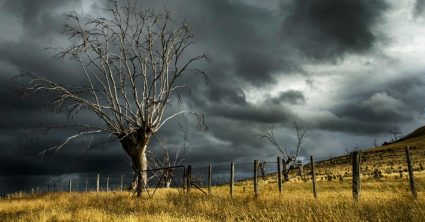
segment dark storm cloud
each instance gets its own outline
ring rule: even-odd
[[[280,92],[278,96],[273,98],[272,99],[273,102],[282,103],[280,102],[285,103],[293,105],[300,105],[305,104],[306,100],[305,96],[304,96],[303,92],[302,92],[298,90],[287,90],[289,91]]]
[[[425,79],[424,77],[425,71],[423,72],[416,73],[413,77],[411,76],[400,78],[396,81],[394,81],[388,84],[387,89],[390,90],[392,95],[397,98],[401,101],[403,101],[403,111],[412,111],[417,112],[421,114],[425,112],[424,108],[425,104],[425,101],[420,99],[423,95],[423,90],[425,86]]]
[[[351,100],[348,104],[342,104],[334,110],[335,114],[340,117],[345,117],[357,120],[358,121],[371,122],[373,121],[380,124],[390,121],[394,123],[405,121],[410,119],[407,114],[401,113],[402,106],[398,100],[392,97],[385,92],[378,92],[362,100],[361,98]]]
[[[8,14],[18,18],[24,27],[24,36],[31,38],[40,38],[52,35],[58,35],[63,28],[63,23],[65,20],[63,13],[68,12],[67,8],[79,6],[82,2],[79,0],[73,0],[69,1],[65,0],[24,0],[22,1],[6,0],[0,3],[2,8],[2,13]],[[65,11],[61,12],[64,8]]]
[[[282,54],[281,44],[279,42],[278,30],[281,19],[279,15],[275,15],[265,9],[246,4],[242,1],[238,1],[216,0],[218,1],[196,2],[196,3],[189,1],[193,10],[185,9],[180,10],[190,10],[185,14],[190,21],[195,34],[196,41],[200,42],[200,46],[206,49],[211,55],[213,62],[206,71],[216,78],[225,78],[229,75],[225,74],[230,72],[233,78],[243,84],[247,83],[258,86],[270,83],[274,80],[275,73],[283,70],[289,72],[297,68],[297,64],[292,64],[290,58]],[[223,66],[227,67],[230,69],[223,73]]]
[[[270,55],[266,54],[255,49],[243,49],[237,50],[234,55],[235,65],[236,69],[235,71],[244,79],[251,83],[256,85],[260,85],[272,81],[273,73],[277,71],[282,69],[282,65],[283,61],[280,60],[278,56]]]
[[[425,102],[419,99],[423,94],[423,89],[425,85],[423,74],[419,73],[413,75],[402,73],[402,77],[384,84],[376,82],[370,83],[368,89],[360,92],[353,89],[361,83],[359,82],[353,82],[350,84],[352,88],[347,88],[345,92],[338,97],[338,101],[345,101],[331,107],[330,106],[328,115],[322,115],[313,120],[313,125],[319,129],[365,135],[371,134],[375,135],[383,133],[395,127],[399,127],[405,123],[413,121],[416,116],[420,116],[424,114]]]
[[[419,16],[423,15],[423,13],[425,9],[425,0],[416,0],[414,6],[413,11],[415,16]]]
[[[19,41],[8,41],[0,42],[0,60],[14,66],[18,71],[14,75],[20,74],[24,72],[30,72],[41,75],[61,83],[65,82],[69,85],[76,84],[81,84],[81,76],[78,74],[82,71],[77,64],[70,61],[64,61],[57,59],[54,57],[57,52],[54,50],[47,50],[46,47],[52,47],[51,43],[32,39],[30,36],[26,36]],[[5,82],[11,79],[4,79]]]
[[[244,92],[239,88],[226,85],[221,85],[220,83],[216,83],[214,84],[210,84],[207,90],[208,90],[208,97],[210,102],[219,103],[230,103],[235,104],[242,105],[246,104],[246,100]]]
[[[382,15],[388,7],[386,1],[376,0],[360,0],[356,1],[348,0],[299,0],[289,7],[292,9],[287,11],[290,15],[283,21],[281,33],[283,42],[289,43],[297,49],[304,55],[310,58],[320,61],[326,61],[342,57],[349,53],[363,53],[373,48],[374,44],[378,37],[377,33],[374,29],[374,25],[379,21]]]
[[[95,172],[100,170],[112,172],[122,170],[129,171],[128,159],[122,151],[120,144],[116,142],[108,144],[104,144],[100,147],[92,147],[90,151],[86,153],[90,142],[86,140],[80,140],[69,144],[57,152],[54,151],[46,153],[42,158],[40,152],[48,148],[48,144],[57,144],[63,141],[57,134],[37,142],[27,141],[16,143],[16,137],[7,141],[1,141],[4,146],[13,146],[15,150],[8,150],[1,156],[0,167],[2,170],[1,174],[10,176],[14,175],[40,175],[59,174],[78,172],[78,173]],[[99,163],[107,163],[108,167],[104,168],[99,166]]]
[[[19,74],[23,71],[30,71],[58,81],[72,84],[80,81],[74,77],[79,68],[67,62],[61,62],[53,59],[55,52],[44,48],[58,46],[53,44],[61,42],[61,33],[65,19],[63,13],[75,9],[80,5],[80,1],[1,1],[0,13],[5,17],[16,19],[16,30],[22,30],[15,33],[7,33],[4,38],[0,33],[0,63],[5,67],[0,67],[0,92],[2,105],[0,111],[0,141],[3,154],[0,158],[1,175],[7,175],[9,186],[6,192],[21,189],[25,189],[46,179],[46,176],[41,176],[36,179],[28,175],[37,175],[60,174],[64,173],[78,156],[81,155],[81,151],[76,150],[60,152],[53,161],[42,160],[38,153],[50,145],[60,143],[71,131],[56,132],[44,137],[35,139],[37,133],[28,133],[24,128],[36,126],[43,122],[47,125],[64,123],[64,118],[57,118],[51,113],[42,112],[50,98],[40,94],[23,98],[16,94],[22,79],[12,80],[11,77]],[[116,158],[116,154],[108,156],[103,153],[96,159],[92,159],[94,164],[104,161],[109,161]],[[13,181],[19,181],[20,186],[15,186]],[[2,27],[10,25],[0,22]],[[90,171],[96,170],[97,166],[90,169]]]
[[[273,101],[267,100],[266,102],[258,104],[252,105],[254,104],[237,105],[231,104],[213,104],[204,110],[216,116],[227,117],[225,118],[247,121],[253,121],[257,123],[272,123],[277,122],[281,123],[286,122],[291,119],[293,119],[294,115],[289,108],[282,105],[274,103]]]

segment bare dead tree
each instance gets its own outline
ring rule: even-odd
[[[190,87],[183,78],[189,74],[200,74],[206,78],[205,73],[194,66],[199,62],[207,60],[207,56],[203,54],[195,56],[186,55],[186,51],[193,44],[193,36],[190,28],[185,22],[176,26],[171,19],[169,11],[156,12],[152,10],[142,10],[137,7],[135,2],[128,1],[126,5],[120,5],[117,0],[111,0],[106,6],[107,17],[93,17],[89,15],[80,15],[74,12],[67,15],[70,23],[65,25],[64,32],[72,42],[68,47],[59,49],[58,57],[70,59],[81,65],[81,75],[86,81],[85,85],[74,87],[59,83],[34,73],[26,73],[21,76],[29,79],[26,85],[22,87],[22,94],[44,93],[55,96],[51,104],[56,111],[67,112],[69,116],[75,117],[82,111],[87,111],[96,115],[102,122],[96,125],[85,123],[72,124],[73,129],[78,128],[78,133],[69,136],[60,144],[44,150],[41,155],[50,150],[58,151],[71,141],[85,135],[105,134],[120,141],[122,147],[131,160],[133,170],[136,174],[137,188],[137,195],[141,196],[142,186],[146,186],[148,180],[146,170],[148,169],[147,150],[152,137],[170,120],[180,115],[191,114],[196,115],[200,127],[206,129],[203,115],[186,110],[180,110],[174,113],[166,112],[167,108],[175,101],[181,101],[177,91],[182,88]]]
[[[299,123],[293,122],[293,126],[296,133],[297,138],[297,142],[292,153],[288,152],[287,148],[279,143],[276,138],[274,134],[274,130],[273,125],[260,128],[258,136],[263,139],[264,139],[273,145],[282,156],[283,169],[283,173],[285,181],[289,180],[289,171],[298,167],[299,167],[298,161],[298,157],[301,150],[303,146],[305,136],[308,130],[304,128],[300,127]]]
[[[164,169],[160,171],[156,171],[152,177],[160,177],[162,176],[165,182],[165,187],[169,188],[173,179],[174,175],[174,168],[171,167],[179,166],[184,163],[186,159],[185,146],[186,148],[186,135],[185,137],[183,145],[175,146],[172,148],[168,145],[166,137],[161,137],[158,142],[161,149],[157,152],[149,151],[147,158],[151,169],[165,168],[169,169]]]
[[[399,128],[400,127],[394,127],[393,129],[389,130],[389,132],[392,136],[392,141],[394,142],[398,140],[401,136],[402,134]]]

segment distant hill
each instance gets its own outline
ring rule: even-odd
[[[375,169],[382,172],[386,175],[393,173],[397,173],[401,170],[405,173],[407,170],[405,152],[405,147],[409,145],[413,164],[414,171],[422,171],[425,165],[425,126],[423,126],[393,143],[387,145],[370,148],[361,151],[362,167],[361,165],[363,175],[372,175]],[[318,174],[327,175],[351,175],[351,155],[341,155],[343,156],[334,157],[324,160],[316,162]]]
[[[425,136],[425,126],[421,126],[423,127],[420,127],[415,130],[411,133],[407,135],[396,141],[396,142],[400,142],[415,138]]]
[[[386,150],[396,149],[403,148],[403,150],[405,146],[407,146],[419,148],[425,148],[425,126],[422,126],[410,133],[396,141],[392,143],[385,145],[368,149],[365,151],[367,152],[371,151]]]

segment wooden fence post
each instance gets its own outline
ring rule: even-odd
[[[191,192],[190,191],[191,186],[192,182],[192,174],[191,176],[192,172],[191,165],[188,165],[187,168],[187,193]]]
[[[417,198],[417,193],[415,187],[414,177],[413,172],[412,163],[410,155],[410,151],[409,146],[406,146],[405,149],[406,156],[408,168],[409,178],[410,186],[412,194],[415,199]]]
[[[76,182],[76,186],[75,191],[78,192],[79,185],[79,181],[77,178]]]
[[[72,179],[70,179],[69,182],[69,191],[71,194],[72,188]]]
[[[101,175],[97,174],[96,188],[96,192],[99,192],[99,187],[100,183],[99,185],[100,180],[100,176]]]
[[[56,181],[53,185],[53,192],[56,192]]]
[[[282,190],[282,169],[281,158],[279,155],[277,158],[277,172],[278,186],[279,194],[281,194]]]
[[[317,198],[316,187],[316,179],[315,175],[314,160],[313,156],[310,157],[311,165],[312,180],[313,188],[313,192],[314,198]]]
[[[88,192],[88,178],[86,178],[85,185],[85,192]]]
[[[258,170],[257,172],[258,168],[258,160],[254,160],[254,189],[255,197],[258,197],[258,176],[257,174]]]
[[[212,176],[212,166],[213,165],[209,164],[208,173],[208,193],[211,194],[211,190]]]
[[[123,190],[123,179],[124,175],[121,175],[120,188],[121,193]]]
[[[109,192],[109,177],[108,175],[106,182],[106,192]]]
[[[352,154],[352,186],[353,196],[356,200],[359,198],[361,189],[360,172],[360,154],[358,151],[354,151]]]
[[[233,196],[234,180],[234,162],[231,162],[230,171],[230,194],[231,198]]]

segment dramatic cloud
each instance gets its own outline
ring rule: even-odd
[[[334,0],[218,0],[204,1],[188,0],[174,1],[140,0],[137,7],[171,10],[174,22],[186,21],[191,25],[195,38],[194,46],[187,52],[192,55],[207,52],[212,62],[197,66],[208,74],[208,83],[201,77],[187,79],[192,89],[179,91],[183,102],[180,108],[204,113],[209,129],[206,133],[196,131],[196,121],[190,117],[178,119],[187,130],[187,141],[177,121],[169,121],[160,132],[174,148],[185,143],[189,163],[203,167],[207,163],[250,162],[255,158],[263,160],[274,159],[278,152],[269,144],[257,136],[260,127],[273,124],[280,142],[292,148],[296,140],[292,122],[296,121],[309,129],[302,155],[322,157],[338,155],[358,147],[369,148],[376,138],[381,143],[389,138],[388,130],[396,126],[406,133],[422,125],[424,121],[425,104],[423,100],[425,84],[425,65],[421,62],[425,54],[425,33],[423,26],[424,1]],[[105,1],[96,0],[86,1],[24,1],[0,0],[0,104],[0,144],[2,151],[0,158],[0,193],[23,189],[70,177],[78,178],[91,177],[100,171],[111,175],[131,171],[128,160],[118,142],[102,144],[84,154],[91,141],[89,137],[74,142],[57,153],[48,153],[43,160],[38,154],[44,149],[59,143],[74,129],[30,132],[27,128],[41,123],[59,125],[67,121],[66,115],[43,111],[49,102],[49,96],[38,94],[31,97],[20,98],[16,92],[23,79],[10,80],[23,71],[31,71],[65,84],[74,85],[84,84],[79,65],[66,60],[62,61],[54,58],[57,50],[45,48],[66,47],[70,42],[62,32],[63,26],[67,21],[63,14],[71,11],[96,16],[105,14],[103,9]],[[94,115],[82,113],[75,121],[100,122]],[[155,138],[150,149],[154,151],[159,147]],[[95,138],[94,143],[106,138]],[[170,112],[180,107],[172,106]]]
[[[295,90],[290,90],[282,92],[276,98],[272,98],[273,101],[276,102],[281,102],[290,104],[295,105],[300,105],[305,104],[306,100],[305,96],[304,95],[301,91]]]
[[[425,9],[425,1],[423,0],[416,0],[415,3],[414,8],[414,12],[415,16],[419,16],[422,15]]]
[[[302,0],[295,2],[293,10],[289,11],[289,16],[285,19],[282,25],[282,40],[290,43],[303,53],[303,55],[319,60],[331,60],[343,56],[347,53],[362,53],[372,48],[377,38],[376,30],[374,30],[374,26],[388,7],[384,1],[374,0],[370,1],[366,0],[355,1],[345,0]]]

